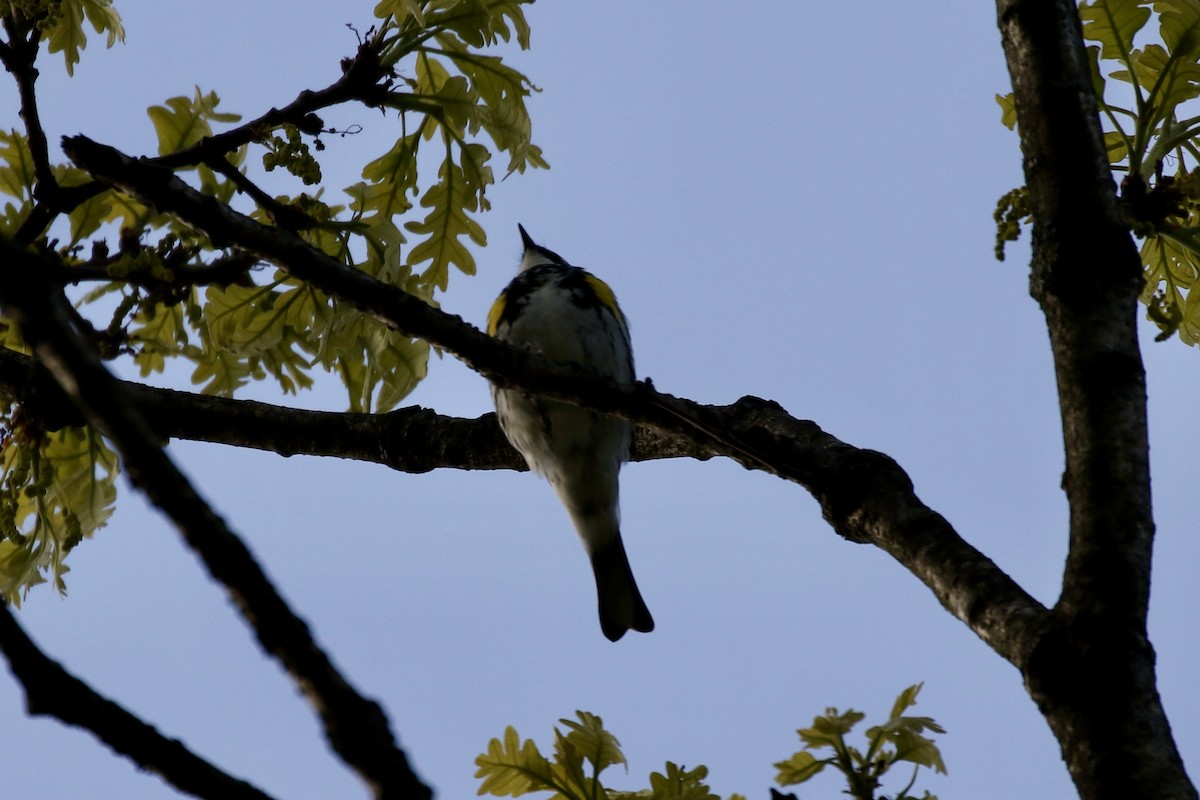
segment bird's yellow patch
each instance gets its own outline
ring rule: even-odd
[[[488,313],[487,320],[487,332],[491,337],[496,335],[498,326],[506,305],[506,301],[507,297],[506,293],[501,293],[494,302]]]
[[[586,281],[602,305],[608,309],[616,318],[622,327],[628,327],[625,318],[617,303],[614,292],[606,283],[589,272],[586,276]]]

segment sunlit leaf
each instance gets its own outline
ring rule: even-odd
[[[467,214],[477,209],[478,203],[464,179],[463,170],[456,164],[445,162],[439,172],[439,182],[430,187],[422,197],[420,205],[430,211],[423,220],[406,223],[405,229],[425,238],[410,250],[407,262],[414,267],[428,261],[423,274],[424,279],[440,289],[445,289],[449,279],[449,267],[453,265],[466,274],[475,274],[475,260],[460,238],[467,237],[480,246],[486,244],[486,235],[480,225]]]
[[[80,51],[86,46],[87,38],[84,29],[85,19],[97,33],[107,34],[107,46],[111,48],[116,42],[124,40],[124,31],[120,17],[112,5],[112,0],[61,0],[55,12],[51,17],[51,24],[43,34],[48,43],[48,52],[63,52],[67,73],[73,76],[74,66],[80,61]]]
[[[835,708],[829,708],[826,713],[815,718],[811,727],[796,731],[807,748],[815,748],[840,744],[841,738],[851,731],[856,724],[866,716],[861,712],[850,710],[840,714]]]
[[[611,765],[627,763],[620,749],[618,740],[603,727],[601,718],[585,711],[576,711],[579,722],[561,718],[560,723],[569,730],[565,737],[593,766],[596,771],[600,771]]]
[[[709,786],[703,782],[707,778],[708,768],[702,765],[689,770],[668,760],[663,773],[652,772],[650,776],[651,791],[648,796],[653,800],[719,800],[719,797],[711,792]]]
[[[0,130],[0,192],[22,201],[31,201],[36,178],[34,163],[26,137],[14,129],[7,131]]]
[[[423,5],[422,0],[381,0],[374,9],[374,14],[378,19],[383,19],[392,15],[401,26],[410,19],[420,28],[425,28]]]
[[[819,760],[807,751],[799,751],[788,759],[774,764],[778,772],[775,780],[777,784],[784,786],[795,785],[806,781],[818,774],[827,766],[827,760]]]
[[[1095,0],[1080,3],[1079,12],[1083,25],[1083,33],[1086,40],[1098,42],[1102,49],[1102,56],[1106,59],[1127,62],[1133,49],[1134,37],[1144,26],[1151,16],[1148,4],[1137,0]]]
[[[498,54],[480,49],[504,43],[530,44],[523,0],[380,0],[374,4],[380,23],[363,38],[380,47],[381,76],[372,108],[385,113],[396,140],[385,153],[362,168],[362,180],[346,190],[347,207],[323,199],[317,155],[335,137],[352,136],[357,125],[337,132],[317,120],[250,133],[249,143],[221,156],[255,183],[259,166],[280,167],[270,178],[318,187],[269,201],[233,181],[214,159],[179,168],[201,192],[268,225],[290,223],[272,211],[287,206],[302,213],[299,234],[310,244],[340,262],[435,305],[453,270],[469,275],[477,269],[473,249],[486,243],[477,215],[487,210],[496,154],[504,154],[507,173],[547,165],[535,144],[525,99],[537,88]],[[171,362],[189,364],[193,381],[206,393],[231,396],[252,382],[273,381],[286,393],[308,388],[323,370],[344,384],[350,409],[382,412],[398,405],[426,375],[431,348],[285,274],[255,274],[190,285],[178,275],[197,275],[225,250],[196,229],[113,189],[104,189],[56,215],[50,203],[42,232],[69,267],[87,267],[88,282],[74,295],[79,313],[101,335],[106,356],[147,376],[166,371]],[[241,118],[222,110],[217,94],[196,88],[192,95],[173,97],[147,110],[161,156],[188,149]],[[78,62],[91,28],[114,44],[125,35],[110,0],[61,0],[41,28],[51,52],[63,52],[69,72]],[[0,132],[1,235],[12,236],[29,218],[39,177],[23,133]],[[61,547],[52,547],[45,536],[27,541],[15,536],[0,541],[0,558],[24,587],[46,575],[62,576]],[[73,165],[50,165],[59,187],[69,189],[93,180]],[[15,329],[0,321],[0,345],[23,348]],[[583,748],[582,729],[562,734],[571,748]]]
[[[50,577],[59,591],[65,591],[63,558],[74,546],[106,524],[113,511],[116,494],[115,481],[118,471],[116,456],[99,435],[89,428],[67,428],[31,439],[18,434],[8,436],[0,450],[0,530],[8,532],[0,541],[0,595],[6,602],[19,603],[22,592]]]
[[[186,148],[213,134],[211,123],[216,122],[231,123],[239,120],[241,115],[216,111],[220,101],[215,92],[204,93],[196,86],[194,96],[190,98],[179,96],[168,99],[163,106],[151,106],[147,112],[153,122],[159,141],[158,151],[160,155],[166,155]]]
[[[505,729],[504,740],[492,739],[486,753],[477,757],[475,763],[478,768],[474,776],[482,780],[477,793],[516,797],[529,792],[554,789],[554,773],[551,765],[540,753],[531,739],[521,743],[516,730],[510,726]]]

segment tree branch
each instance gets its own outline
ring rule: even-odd
[[[324,89],[303,91],[290,103],[281,109],[273,108],[254,120],[219,134],[204,138],[191,147],[153,159],[155,163],[172,168],[185,167],[220,159],[242,146],[256,140],[266,132],[284,125],[292,125],[309,134],[320,133],[323,123],[315,114],[319,110],[351,101],[358,101],[369,107],[376,107],[382,104],[389,94],[388,82],[391,70],[383,66],[380,60],[381,39],[373,35],[361,43],[355,56],[342,61],[342,77]]]
[[[29,215],[22,223],[14,237],[20,244],[29,244],[37,238],[53,218],[61,204],[61,190],[54,176],[49,156],[47,136],[41,122],[34,85],[39,75],[35,65],[41,41],[40,17],[28,18],[17,10],[4,18],[3,26],[8,42],[0,51],[0,61],[15,80],[20,100],[20,115],[25,125],[27,140],[34,169],[35,182],[32,191],[34,205]]]
[[[35,89],[35,84],[39,74],[35,64],[40,45],[41,37],[37,19],[24,18],[19,14],[4,17],[3,26],[9,43],[0,53],[0,60],[16,82],[20,101],[20,115],[25,126],[37,184],[35,190],[36,199],[43,201],[49,199],[57,188],[57,182],[54,178],[48,153],[48,141],[40,119]]]
[[[167,264],[165,271],[142,265],[135,265],[118,275],[111,268],[124,253],[97,259],[95,255],[89,262],[67,266],[58,261],[43,260],[43,268],[54,282],[64,285],[78,285],[85,282],[119,282],[152,290],[177,290],[184,287],[210,285],[225,286],[250,280],[249,273],[258,263],[257,259],[236,251],[219,257],[208,263],[196,264]]]
[[[148,386],[135,382],[121,382],[122,391],[160,439],[184,439],[269,451],[285,456],[300,455],[336,457],[382,464],[400,472],[421,473],[440,468],[475,470],[527,470],[524,460],[505,439],[492,412],[475,419],[448,417],[414,405],[383,414],[313,411],[253,401],[209,396]],[[0,394],[21,405],[21,419],[46,432],[86,424],[86,420],[46,369],[35,359],[0,347]],[[639,461],[683,457],[705,460],[713,456],[712,450],[696,446],[691,440],[644,426],[636,427],[630,460]]]
[[[177,740],[170,739],[114,702],[100,695],[84,682],[69,673],[58,663],[47,657],[27,635],[5,604],[0,603],[0,652],[4,653],[11,671],[25,691],[29,714],[53,716],[66,724],[88,730],[116,752],[130,759],[140,768],[155,773],[180,791],[199,797],[239,800],[272,800],[255,786],[227,774],[193,753]]]
[[[887,456],[846,445],[809,422],[794,419],[777,405],[749,397],[726,409],[709,407],[656,392],[647,381],[628,389],[590,378],[582,369],[559,365],[490,337],[393,286],[385,285],[312,247],[290,232],[262,225],[197,192],[163,168],[77,136],[63,141],[68,156],[91,174],[206,233],[216,245],[236,245],[372,315],[391,327],[447,350],[493,382],[600,410],[692,440],[697,446],[803,485],[817,498],[836,532],[853,541],[872,542],[888,551],[929,586],[941,602],[1007,660],[1023,664],[1046,610],[988,559],[961,539],[944,519],[919,502],[905,473]]]
[[[1046,316],[1055,366],[1066,457],[1064,484],[1070,507],[1070,545],[1060,600],[1024,671],[1028,687],[1062,745],[1069,770],[1083,798],[1197,797],[1187,778],[1155,686],[1154,655],[1146,631],[1153,535],[1144,372],[1137,340],[1137,300],[1143,284],[1141,263],[1127,227],[1121,220],[1098,114],[1075,0],[997,0],[999,23],[1012,82],[1034,223],[1031,291]]]
[[[110,439],[121,456],[130,481],[171,518],[186,541],[203,560],[211,575],[225,587],[266,651],[282,663],[319,714],[331,747],[363,777],[378,798],[419,798],[432,796],[412,771],[403,752],[396,745],[381,707],[357,693],[313,639],[305,623],[291,611],[239,539],[202,499],[158,444],[155,436],[96,355],[71,327],[66,300],[37,268],[38,260],[21,251],[8,247],[6,268],[0,272],[0,306],[19,326],[23,338],[92,425]]]

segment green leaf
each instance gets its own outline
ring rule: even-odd
[[[170,305],[150,302],[139,305],[128,326],[128,339],[134,350],[134,363],[138,365],[142,378],[163,371],[167,358],[182,355],[188,351],[189,339],[188,329],[182,308],[177,304]],[[139,268],[144,267],[150,260],[143,257],[133,263]],[[130,269],[134,265],[123,264]],[[190,296],[185,302],[191,302]]]
[[[430,211],[423,220],[406,223],[405,229],[426,238],[410,250],[407,263],[413,267],[429,261],[421,279],[444,291],[447,286],[450,266],[456,266],[463,274],[472,275],[476,271],[474,258],[460,239],[465,236],[480,246],[486,245],[486,235],[480,225],[467,215],[478,209],[477,199],[471,191],[461,168],[450,161],[445,161],[439,171],[440,180],[425,192],[420,204]]]
[[[529,792],[556,789],[553,767],[540,753],[532,740],[526,740],[522,745],[516,730],[511,726],[507,726],[503,741],[494,738],[490,741],[487,752],[477,757],[475,763],[478,768],[474,776],[482,781],[477,793],[516,797]]]
[[[13,128],[8,131],[0,131],[0,191],[23,202],[31,201],[33,188],[36,181],[36,174],[32,154],[25,136]]]
[[[1148,306],[1147,317],[1160,328],[1159,341],[1178,333],[1185,344],[1193,345],[1200,341],[1200,319],[1196,317],[1198,305],[1193,296],[1200,298],[1200,292],[1193,289],[1200,274],[1200,231],[1194,228],[1181,228],[1171,232],[1147,238],[1141,247],[1141,256],[1146,272],[1141,301]]]
[[[540,149],[531,143],[531,123],[524,99],[538,89],[521,73],[505,64],[501,58],[471,52],[453,37],[443,36],[437,40],[445,49],[445,53],[455,66],[469,81],[478,105],[477,120],[501,151],[509,153],[511,159],[506,173],[523,172],[528,166],[548,168]]]
[[[362,176],[368,183],[358,183],[345,190],[352,198],[350,209],[369,223],[375,218],[385,219],[398,232],[390,218],[402,215],[413,206],[409,197],[418,193],[416,156],[421,135],[420,131],[399,138],[388,152],[363,167]]]
[[[709,786],[703,782],[708,773],[708,768],[702,765],[690,770],[667,761],[664,773],[652,772],[650,776],[651,791],[649,797],[653,800],[719,800],[719,797],[711,792]]]
[[[424,29],[443,29],[453,33],[472,47],[480,48],[497,44],[501,41],[510,41],[514,35],[521,49],[528,49],[530,30],[520,7],[534,0],[437,0],[424,3]],[[402,0],[385,0],[376,7],[376,15],[380,16],[381,9],[400,16],[410,4]]]
[[[68,216],[71,224],[70,229],[71,236],[69,247],[73,247],[97,231],[111,217],[113,192],[105,191],[91,197],[71,210]],[[53,171],[60,186],[67,187],[82,185],[91,181],[91,175],[77,168],[55,164]]]
[[[320,343],[321,348],[315,357],[319,363],[338,372],[347,387],[352,411],[366,412],[373,409],[377,412],[391,410],[425,377],[430,349],[424,340],[408,338],[388,329],[376,320],[340,303],[334,307],[325,335]]]
[[[995,100],[1002,110],[1001,123],[1011,130],[1015,129],[1017,122],[1017,117],[1013,93],[1009,93],[1005,95],[995,94]]]
[[[108,222],[115,222],[121,230],[140,231],[147,227],[160,227],[165,224],[166,217],[155,212],[129,196],[114,192],[110,193],[111,210]]]
[[[469,82],[463,76],[446,76],[440,80],[437,89],[429,95],[441,109],[441,123],[450,132],[454,139],[461,140],[469,134],[476,134],[480,127],[480,119],[477,96],[471,88]],[[421,58],[418,63],[437,63],[433,58]],[[433,128],[428,128],[428,134],[432,136]]]
[[[309,286],[281,277],[269,286],[211,286],[206,291],[200,321],[206,330],[205,347],[199,361],[208,360],[214,372],[199,372],[193,379],[211,380],[205,391],[226,394],[233,392],[247,380],[271,376],[285,393],[293,393],[314,384],[309,372],[315,361],[310,356],[326,345],[315,327],[316,321],[328,315],[328,298],[315,292]],[[399,382],[412,376],[413,368],[407,362],[408,354],[392,353],[381,357],[396,373],[395,380]],[[347,348],[333,347],[338,358],[361,358],[360,354]],[[381,324],[371,319],[374,330],[387,330]],[[351,311],[355,319],[367,320],[360,312]],[[413,381],[404,385],[409,390],[415,385]]]
[[[1151,86],[1151,93],[1146,100],[1159,103],[1153,119],[1158,120],[1172,116],[1177,105],[1200,94],[1200,68],[1193,58],[1181,58],[1157,44],[1151,44],[1136,54],[1135,65],[1139,82],[1144,86]]]
[[[398,25],[402,26],[410,19],[420,28],[425,28],[425,19],[421,0],[381,0],[374,9],[374,15],[381,20],[392,16]]]
[[[241,119],[239,114],[219,112],[216,109],[220,101],[215,92],[203,94],[197,85],[193,98],[179,96],[168,99],[164,106],[151,106],[147,112],[153,123],[159,140],[158,155],[166,155],[186,148],[213,134],[211,122],[233,123]]]
[[[560,718],[560,723],[570,730],[565,737],[566,741],[577,749],[593,766],[594,772],[598,773],[611,765],[627,763],[616,738],[604,728],[600,717],[577,709],[578,722]]]
[[[585,756],[561,731],[555,728],[554,761],[553,766],[556,784],[561,794],[573,797],[586,798],[593,796],[593,790],[602,793],[603,789],[597,781],[585,774]]]
[[[916,698],[924,684],[922,682],[908,687],[897,696],[888,719],[894,720],[899,719],[902,715],[904,711],[916,704]]]
[[[889,762],[906,761],[935,769],[941,773],[947,772],[939,751],[934,742],[921,734],[927,731],[944,734],[944,729],[929,717],[904,716],[904,711],[916,704],[916,698],[923,684],[919,683],[907,688],[897,697],[888,720],[882,725],[868,729],[866,736],[872,743],[870,752],[873,756],[880,752],[880,745],[886,742],[896,748],[884,760]]]
[[[191,376],[191,382],[195,385],[201,385],[201,393],[226,397],[232,397],[237,389],[247,384],[252,376],[254,367],[249,362],[227,351],[216,350],[203,359],[197,359],[195,368]]]
[[[120,17],[112,5],[112,0],[61,0],[54,14],[50,17],[49,26],[42,34],[48,42],[48,52],[63,52],[68,75],[73,75],[74,66],[80,61],[79,53],[86,46],[87,38],[84,29],[84,21],[89,22],[97,33],[107,33],[107,47],[111,48],[117,41],[124,41],[124,31]]]
[[[1172,57],[1181,60],[1193,60],[1200,51],[1200,2],[1196,0],[1156,0],[1153,5],[1160,16],[1160,35]]]
[[[799,751],[788,759],[774,764],[778,772],[775,779],[776,783],[782,786],[794,785],[805,782],[822,771],[829,762],[825,760],[818,760],[810,753],[806,751]]]
[[[827,746],[836,748],[841,746],[843,737],[851,731],[853,727],[865,717],[864,713],[852,710],[839,714],[836,708],[829,708],[824,715],[816,716],[811,727],[796,731],[807,748],[813,749]]]
[[[1188,294],[1183,306],[1183,311],[1178,330],[1180,338],[1185,344],[1194,345],[1200,343],[1200,291],[1192,290]]]
[[[116,497],[115,482],[119,470],[116,455],[96,432],[89,428],[66,428],[31,440],[9,419],[3,426],[14,433],[5,439],[0,455],[0,530],[5,532],[0,541],[0,598],[17,605],[23,593],[50,575],[59,591],[66,591],[63,577],[68,570],[62,559],[77,543],[105,525],[112,513]]]
[[[1150,18],[1151,12],[1146,3],[1135,0],[1095,0],[1081,3],[1079,9],[1085,40],[1100,42],[1103,58],[1128,63],[1133,46],[1134,38]]]
[[[282,295],[274,291],[274,286],[232,286],[209,286],[205,293],[204,316],[215,346],[240,354],[257,355],[278,345],[286,335],[285,322],[288,311]]]

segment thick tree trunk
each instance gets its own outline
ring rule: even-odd
[[[1137,312],[1143,272],[1131,235],[1122,222],[1099,123],[1077,10],[1073,0],[998,0],[999,23],[1012,80],[1034,223],[1031,292],[1046,316],[1055,365],[1066,456],[1064,483],[1070,506],[1070,545],[1061,595],[1039,639],[1021,666],[1027,687],[1059,740],[1065,761],[1082,798],[1197,798],[1174,742],[1156,687],[1153,652],[1146,630],[1153,534],[1144,372],[1137,340]]]

